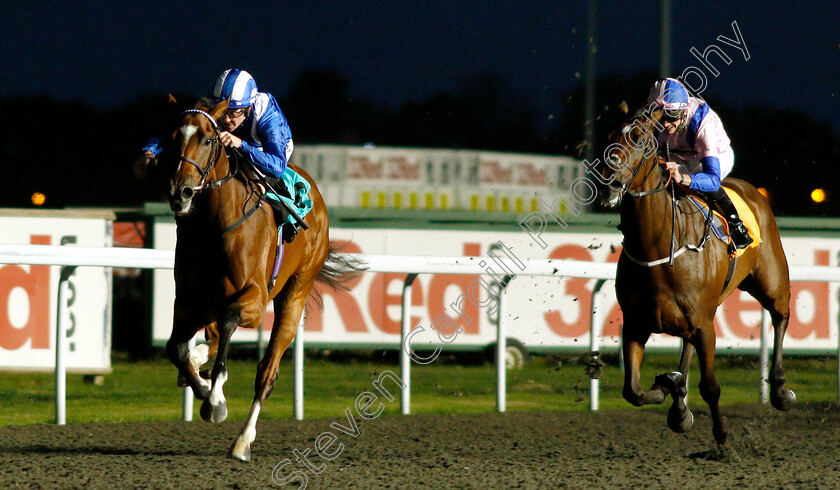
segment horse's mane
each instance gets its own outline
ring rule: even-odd
[[[212,109],[217,103],[211,97],[202,96],[197,99],[193,107],[195,109],[199,109],[207,111]]]

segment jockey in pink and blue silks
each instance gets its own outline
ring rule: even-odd
[[[748,247],[753,242],[740,218],[735,207],[721,186],[721,182],[732,170],[734,162],[734,153],[730,145],[730,141],[717,114],[701,99],[691,97],[685,87],[676,79],[664,78],[655,82],[651,89],[648,99],[649,106],[662,108],[665,112],[661,122],[665,129],[658,134],[658,142],[660,149],[666,146],[677,152],[673,161],[660,160],[676,183],[703,194],[718,205],[727,220],[734,245],[739,249]]]

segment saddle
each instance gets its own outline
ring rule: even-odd
[[[255,183],[262,199],[271,206],[274,212],[275,222],[278,227],[278,234],[284,243],[291,243],[301,229],[308,229],[308,225],[302,219],[312,207],[312,201],[307,198],[310,187],[306,181],[292,169],[287,167],[282,179],[264,175],[256,169],[251,161],[239,149],[228,149],[229,156],[248,163],[248,165],[240,166],[239,170],[248,181]]]
[[[309,191],[303,182],[298,181],[293,184],[293,197],[283,179],[266,176],[262,179],[268,189],[264,194],[266,201],[274,209],[275,222],[284,242],[291,243],[301,229],[307,229],[308,225],[304,222],[300,213],[306,208],[305,199]],[[289,169],[287,171],[294,172]]]
[[[284,243],[291,243],[295,238],[299,230],[310,228],[302,219],[313,208],[313,203],[308,197],[311,185],[289,166],[280,179],[264,175],[258,171],[251,161],[239,149],[228,149],[229,158],[235,159],[238,170],[246,180],[254,184],[255,189],[259,194],[259,200],[253,210],[258,209],[263,201],[269,204],[274,212],[275,223],[278,227],[275,259],[268,285],[269,290],[274,289],[284,254]],[[249,164],[240,166],[238,162],[246,162]],[[249,216],[250,212],[243,215],[244,220]]]
[[[760,230],[755,216],[752,211],[743,199],[732,189],[722,186],[734,205],[753,242],[746,249],[736,249],[732,243],[729,233],[729,227],[727,221],[721,213],[715,209],[712,210],[712,221],[711,226],[714,236],[730,247],[730,253],[733,253],[735,257],[742,255],[745,250],[758,246],[760,239]],[[709,205],[703,197],[695,193],[690,193],[686,195],[689,201],[702,213],[704,217],[709,218]]]

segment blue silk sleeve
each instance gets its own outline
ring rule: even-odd
[[[691,175],[692,182],[688,188],[703,192],[713,192],[719,190],[721,181],[720,172],[720,163],[718,157],[709,156],[701,158],[702,171]]]

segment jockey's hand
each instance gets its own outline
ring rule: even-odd
[[[151,169],[157,165],[158,161],[153,152],[147,151],[137,159],[134,164],[134,173],[135,177],[142,179],[146,177]]]
[[[240,148],[242,140],[239,138],[231,134],[230,132],[225,131],[220,133],[220,138],[224,146],[229,147],[236,148]]]
[[[676,182],[680,182],[682,175],[676,163],[671,161],[665,161],[660,155],[659,160],[660,165],[665,167],[669,174],[669,180],[673,180]]]

